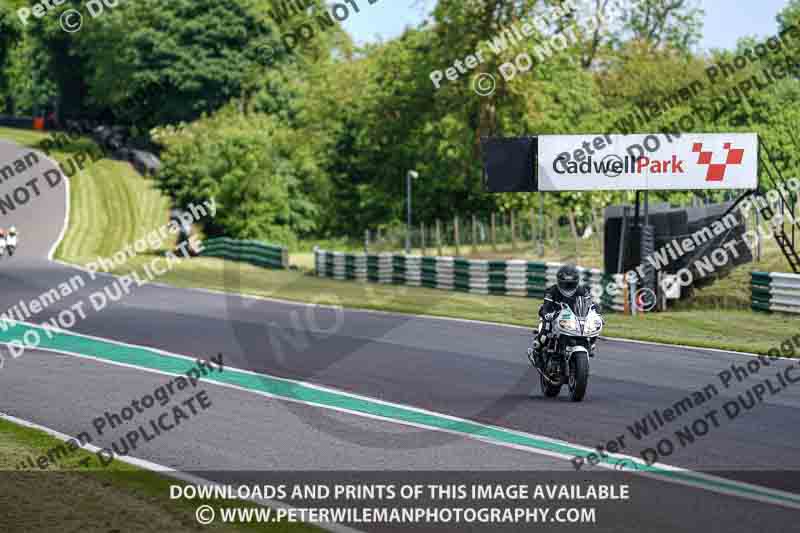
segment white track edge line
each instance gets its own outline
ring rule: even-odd
[[[475,433],[464,432],[357,411],[335,406],[302,400],[251,389],[223,382],[201,378],[199,381],[287,402],[344,413],[359,417],[373,419],[385,422],[452,434],[488,444],[561,459],[572,460],[572,456],[557,452],[502,441]],[[331,392],[401,408],[458,422],[467,423],[531,438],[593,452],[593,448],[531,433],[486,424],[401,404],[395,404],[331,389]],[[765,496],[756,496],[718,487],[709,488],[696,482],[662,477],[658,472],[642,471],[631,468],[628,472],[651,477],[660,481],[677,483],[700,489],[793,508],[800,509],[800,503],[794,504],[770,500]],[[796,497],[796,494],[711,475],[659,462],[658,467],[663,470],[689,473],[699,478],[714,482],[720,480],[727,484],[774,494],[781,497]],[[137,370],[173,376],[179,375],[160,370],[147,368],[51,348],[37,348],[37,350],[54,352]],[[607,454],[614,458],[631,461],[639,465],[645,465],[640,459],[622,454]],[[239,370],[243,372],[304,385],[308,384],[283,378]],[[619,470],[616,465],[600,463],[596,466],[613,470]],[[185,356],[163,352],[168,355],[185,359],[192,359]],[[126,343],[117,343],[135,347]]]
[[[114,459],[133,466],[164,476],[170,477],[194,485],[221,487],[226,486],[221,483],[190,474],[143,459],[130,456],[119,456],[115,455]],[[40,431],[65,442],[75,439],[74,437],[45,426],[11,415],[0,412],[0,420],[6,420],[20,426]],[[294,510],[294,507],[276,500],[264,499],[251,497],[241,499],[259,505],[275,509]],[[306,521],[308,523],[335,533],[361,533],[360,531],[338,524],[333,524],[322,522]],[[85,443],[80,448],[96,454],[102,449],[90,443]]]
[[[421,414],[443,418],[456,422],[474,423],[495,430],[512,432],[518,435],[548,441],[553,443],[581,448],[585,451],[593,452],[594,448],[576,444],[554,438],[475,421],[411,405],[403,404],[359,394],[354,392],[342,390],[329,386],[301,380],[272,375],[264,372],[259,372],[226,364],[223,358],[223,367],[243,374],[275,380],[293,385],[297,385],[351,398],[375,403],[391,407],[409,410]],[[116,345],[153,352],[160,355],[196,362],[198,358],[185,355],[154,347],[140,345],[62,329],[54,329],[58,332]],[[94,359],[138,369],[145,369],[142,367],[95,358]],[[75,353],[48,348],[37,347],[33,350],[47,350],[71,355]],[[20,321],[18,323],[37,328],[45,327],[43,325]],[[629,458],[622,454],[621,458]],[[9,344],[0,341],[2,345]]]
[[[70,195],[70,178],[61,172],[61,166],[45,154],[44,158],[50,161],[55,167],[64,179],[66,194],[65,213],[62,227],[57,240],[52,246],[48,254],[47,259],[53,262],[53,257],[58,247],[64,239],[69,225],[71,204]]]

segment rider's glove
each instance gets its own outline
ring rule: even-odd
[[[549,321],[552,320],[555,315],[556,314],[551,312],[544,315],[545,320]]]

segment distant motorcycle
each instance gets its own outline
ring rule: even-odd
[[[6,237],[6,247],[9,256],[13,256],[15,252],[17,245],[17,237],[16,232],[15,234],[11,234]]]
[[[7,250],[9,257],[14,255],[17,245],[17,232],[15,227],[11,227],[7,233],[5,230],[0,229],[0,257],[4,256]]]
[[[542,332],[544,338],[542,351],[543,367],[539,369],[542,392],[547,397],[557,397],[563,385],[568,385],[571,400],[578,402],[584,398],[587,389],[589,373],[589,357],[594,357],[595,343],[603,328],[604,322],[589,298],[577,297],[573,309],[562,303],[561,310],[556,317],[549,322],[545,322],[534,343],[538,342]]]

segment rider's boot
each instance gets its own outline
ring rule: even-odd
[[[529,360],[534,367],[540,370],[544,368],[544,361],[542,353],[543,349],[543,345],[545,338],[542,334],[544,323],[540,320],[537,328],[533,330],[533,341],[527,352]]]

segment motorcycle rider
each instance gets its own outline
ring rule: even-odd
[[[191,223],[186,221],[184,215],[188,212],[176,208],[171,211],[170,221],[179,225],[179,231],[176,243],[175,253],[178,253],[180,244],[190,239],[192,232],[192,227]],[[189,246],[190,254],[192,251],[191,246]]]
[[[13,255],[17,246],[17,231],[15,226],[11,226],[8,231],[8,234],[6,239],[6,243],[9,255],[9,257]]]
[[[528,358],[535,367],[541,369],[543,366],[542,349],[544,345],[545,337],[542,333],[551,331],[551,322],[560,312],[562,303],[572,307],[578,297],[588,298],[592,307],[596,310],[598,306],[592,301],[591,290],[580,283],[580,274],[576,267],[568,264],[559,268],[556,275],[556,284],[546,290],[543,303],[540,307],[538,312],[540,320],[538,328],[534,332],[534,342],[528,350]]]

